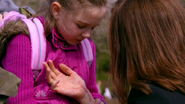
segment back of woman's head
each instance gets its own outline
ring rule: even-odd
[[[110,25],[109,43],[111,56],[111,68],[113,75],[113,81],[114,81],[118,96],[123,104],[124,100],[125,102],[129,89],[129,85],[134,88],[140,89],[147,94],[151,91],[150,90],[147,85],[144,84],[145,82],[155,84],[172,91],[181,91],[185,93],[185,58],[185,12],[183,7],[178,0],[123,0],[117,4],[113,9]]]
[[[79,12],[79,11],[84,9],[85,10],[86,8],[97,7],[105,6],[107,2],[107,0],[48,0],[48,6],[49,6],[47,10],[46,9],[45,20],[45,24],[46,22],[45,29],[45,35],[48,36],[51,32],[51,31],[54,27],[55,29],[56,21],[53,16],[52,10],[52,6],[51,6],[53,2],[58,2],[62,7],[62,8],[64,11],[69,13],[70,12]]]

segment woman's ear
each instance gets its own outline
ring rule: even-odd
[[[53,15],[56,20],[58,19],[62,9],[62,6],[57,2],[53,2],[52,5],[52,11]]]

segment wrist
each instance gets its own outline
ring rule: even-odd
[[[83,89],[85,90],[85,93],[83,97],[76,100],[81,104],[95,104],[95,101],[91,94],[87,88]]]

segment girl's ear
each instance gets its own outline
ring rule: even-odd
[[[52,11],[53,15],[56,20],[58,19],[62,9],[62,6],[57,2],[53,2],[52,5]]]

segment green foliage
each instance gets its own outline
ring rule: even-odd
[[[107,72],[109,72],[110,59],[110,55],[103,53],[98,53],[96,57],[96,61],[97,69],[100,70]]]
[[[105,72],[102,70],[96,70],[96,80],[107,81],[109,76],[111,75],[109,75]]]
[[[96,57],[96,76],[97,80],[106,80],[104,81],[108,80],[109,75],[110,77],[109,72],[110,59],[110,55],[108,54],[97,52]]]

